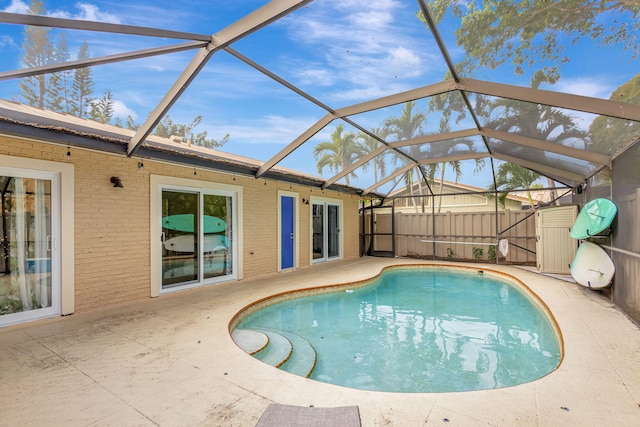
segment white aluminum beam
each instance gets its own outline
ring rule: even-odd
[[[131,157],[161,119],[184,91],[213,54],[213,50],[208,46],[199,50],[194,57],[171,87],[165,94],[161,101],[149,115],[145,121],[136,132],[128,143],[128,156]]]
[[[322,189],[325,189],[332,184],[343,177],[352,172],[372,159],[383,152],[389,148],[383,144],[365,156],[360,159],[349,166],[345,168],[337,174],[325,181],[322,185]]]
[[[398,170],[394,173],[364,190],[362,194],[365,195],[371,193],[375,189],[383,185],[392,180],[396,177],[401,175],[411,169],[417,166],[412,163]]]
[[[491,155],[487,152],[475,152],[473,153],[463,153],[455,155],[435,158],[429,158],[418,161],[422,165],[434,164],[439,163],[445,163],[463,160],[478,159],[488,157]]]
[[[7,80],[63,71],[92,66],[118,62],[178,52],[203,47],[208,44],[200,41],[194,41],[170,46],[160,47],[124,53],[67,62],[25,69],[16,70],[5,72],[0,72],[0,81]]]
[[[223,48],[250,34],[290,13],[312,1],[313,0],[273,0],[256,10],[243,17],[231,25],[223,29],[214,35],[213,39],[217,48]]]
[[[211,37],[212,42],[206,48],[201,48],[162,99],[133,137],[128,145],[128,157],[132,156],[140,145],[193,80],[215,52],[273,22],[312,0],[279,0],[270,2],[218,32]]]
[[[406,140],[402,140],[389,143],[389,147],[395,148],[432,143],[473,136],[478,136],[481,134],[477,129],[474,128],[468,129],[444,133],[441,134],[427,135],[416,138]]]
[[[455,81],[459,81],[459,76],[455,66],[440,34],[437,24],[433,18],[428,6],[424,0],[418,0],[419,7],[428,26],[431,32],[451,75]]]
[[[607,155],[566,146],[559,144],[541,140],[520,135],[487,128],[483,128],[481,133],[487,137],[501,140],[518,145],[534,148],[541,150],[571,157],[610,167],[611,167],[611,157]]]
[[[470,79],[461,79],[455,87],[459,90],[521,101],[534,103],[611,117],[629,120],[640,121],[640,105],[626,103],[615,101],[538,89]]]
[[[367,155],[359,159],[359,160],[324,182],[322,186],[323,189],[350,173],[386,150],[395,148],[436,142],[471,136],[479,136],[480,132],[476,129],[467,129],[441,134],[431,135],[427,135],[417,138],[392,142],[385,146],[381,146]],[[483,153],[478,157],[484,157],[489,155],[489,153]],[[420,160],[419,163],[426,164]],[[409,158],[408,154],[404,153]],[[414,159],[412,161],[418,161]]]
[[[456,83],[451,79],[431,85],[430,85],[376,99],[362,103],[353,105],[336,110],[336,117],[339,118],[387,107],[414,100],[450,92],[456,89]]]
[[[570,180],[574,182],[581,182],[585,180],[584,176],[572,172],[559,169],[538,163],[511,156],[493,152],[491,157],[501,160],[519,165],[538,172],[542,174],[548,174],[553,175]]]
[[[0,23],[4,23],[55,28],[60,28],[91,31],[154,37],[177,39],[194,40],[206,42],[211,42],[211,36],[202,34],[190,33],[146,27],[135,26],[91,21],[57,18],[48,16],[20,14],[4,12],[0,12]]]
[[[335,112],[331,108],[294,85],[257,63],[234,49],[227,47],[223,50],[255,69],[277,82],[304,98],[328,112],[333,114]]]
[[[260,167],[256,173],[255,177],[259,178],[279,162],[289,155],[293,151],[331,122],[335,117],[331,114],[327,114],[321,119],[300,135],[283,149]]]

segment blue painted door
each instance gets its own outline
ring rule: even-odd
[[[294,264],[294,198],[287,196],[281,196],[281,203],[281,269],[293,268]]]

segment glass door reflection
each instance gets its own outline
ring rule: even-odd
[[[0,315],[8,317],[18,315],[23,319],[32,318],[18,314],[49,308],[53,306],[52,283],[52,229],[51,180],[14,176],[0,176],[1,207],[0,236]],[[5,323],[0,319],[0,324]]]
[[[162,234],[161,238],[162,250],[162,288],[166,288],[198,281],[199,277],[199,193],[164,189],[162,193]]]

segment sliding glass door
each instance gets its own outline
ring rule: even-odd
[[[234,195],[203,189],[173,188],[161,188],[162,195],[161,200],[161,256],[162,260],[161,285],[163,290],[201,285],[227,279],[234,272],[233,241]]]
[[[1,213],[0,226],[0,325],[24,321],[59,313],[60,290],[58,252],[59,238],[59,206],[58,175],[53,173],[4,168],[0,168]]]
[[[317,262],[326,261],[332,259],[340,258],[341,254],[341,243],[340,227],[341,217],[339,204],[327,201],[321,201],[317,200],[312,202],[312,254],[313,262]]]

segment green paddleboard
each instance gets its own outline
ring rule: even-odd
[[[574,225],[570,231],[570,237],[577,239],[585,239],[591,236],[598,235],[609,228],[617,212],[617,208],[613,202],[604,198],[598,198],[587,203],[579,213]]]

